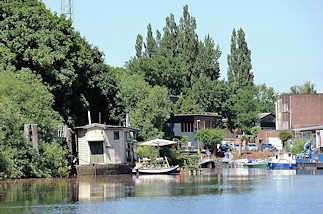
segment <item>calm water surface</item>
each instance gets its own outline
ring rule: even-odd
[[[323,172],[316,171],[275,170],[257,169],[223,169],[219,170],[206,170],[199,176],[177,175],[147,175],[138,177],[129,175],[114,176],[81,177],[70,179],[41,179],[0,182],[0,214],[13,213],[108,213],[161,213],[165,214],[176,213],[263,213],[323,213]]]

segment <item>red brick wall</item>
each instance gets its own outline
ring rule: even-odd
[[[292,105],[291,106],[292,128],[302,128],[320,125],[323,125],[323,94],[307,94],[303,95],[292,95],[291,100]]]
[[[267,143],[267,138],[272,137],[277,137],[278,139],[278,135],[279,131],[273,130],[261,130],[258,134],[258,140],[261,139],[262,139],[262,143]]]

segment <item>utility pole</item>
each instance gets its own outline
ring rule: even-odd
[[[65,15],[68,19],[73,20],[73,0],[61,0],[61,14],[65,14]]]

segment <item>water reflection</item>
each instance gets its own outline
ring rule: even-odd
[[[124,175],[120,176],[107,176],[85,177],[80,177],[77,179],[78,187],[78,198],[80,202],[89,201],[100,201],[108,199],[113,199],[123,197],[128,197],[135,196],[134,188],[134,182],[131,175]]]
[[[67,179],[41,179],[19,180],[4,181],[0,182],[0,213],[80,213],[90,211],[99,203],[114,202],[121,199],[134,198],[143,198],[147,199],[176,197],[177,198],[213,196],[224,197],[229,194],[230,197],[239,196],[243,193],[250,194],[259,194],[259,190],[266,191],[268,195],[274,190],[278,192],[283,190],[288,187],[291,188],[296,184],[293,178],[299,177],[296,175],[322,175],[323,171],[311,170],[275,170],[239,168],[235,169],[207,169],[203,170],[201,175],[192,176],[184,175],[141,175],[137,177],[130,175],[82,177]],[[298,176],[302,178],[305,176]],[[290,186],[286,185],[287,182]]]

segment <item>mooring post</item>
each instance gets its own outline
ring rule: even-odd
[[[31,124],[32,136],[32,142],[33,148],[37,153],[39,152],[38,143],[38,133],[37,126],[39,125],[35,124]]]

